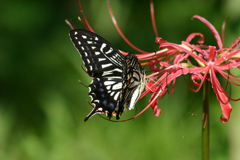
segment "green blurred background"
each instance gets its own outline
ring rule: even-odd
[[[91,99],[88,96],[88,89],[78,83],[78,79],[88,85],[92,79],[81,69],[82,62],[79,55],[73,46],[68,35],[70,28],[65,24],[64,19],[72,19],[78,28],[85,28],[77,19],[80,14],[77,1],[33,1],[25,0],[19,1],[14,0],[0,2],[0,101],[0,160],[65,160],[76,159],[83,160],[142,159],[201,160],[201,120],[202,90],[198,93],[194,93],[189,90],[183,78],[178,77],[173,95],[167,95],[158,103],[162,111],[160,117],[155,117],[150,108],[135,120],[122,123],[113,123],[96,116],[86,122],[82,121],[92,109],[86,101]],[[156,22],[159,34],[164,39],[170,42],[181,43],[191,32],[202,32],[205,36],[205,45],[216,45],[216,41],[208,28],[197,19],[191,20],[192,15],[197,14],[206,18],[220,31],[223,20],[230,17],[226,24],[225,46],[229,46],[240,34],[240,0],[205,0],[201,1],[193,0],[184,1],[176,0],[163,1],[159,0],[154,2]],[[149,1],[130,0],[132,1],[109,0],[117,21],[125,35],[133,44],[146,51],[158,51],[158,45],[154,43],[155,37],[153,32],[150,18]],[[218,160],[240,160],[240,153],[239,102],[232,103],[233,109],[229,122],[225,124],[220,122],[221,109],[213,92],[211,90],[210,127],[210,149],[211,159]],[[116,48],[126,51],[137,53],[122,40],[113,25],[109,15],[106,0],[82,0],[82,6],[89,23],[96,32],[113,44]],[[138,112],[147,106],[150,95],[146,95],[136,106]],[[122,115],[121,119],[126,119],[135,115],[136,111],[129,111]],[[239,90],[233,86],[232,97],[239,97]]]

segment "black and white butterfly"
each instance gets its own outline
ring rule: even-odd
[[[94,108],[84,120],[87,121],[91,117],[96,114],[101,113],[106,113],[110,119],[114,114],[118,120],[126,107],[129,110],[133,109],[143,90],[145,85],[145,70],[143,70],[138,59],[134,54],[130,53],[125,57],[107,41],[98,35],[92,32],[85,30],[80,29],[70,30],[70,37],[73,43],[80,54],[85,66],[87,73],[94,78],[88,87],[89,89],[89,94],[88,94],[91,98],[91,102],[94,106]]]

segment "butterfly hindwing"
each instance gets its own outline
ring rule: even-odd
[[[98,113],[106,113],[107,115],[107,117],[111,118],[112,114],[115,110],[115,109],[118,104],[119,98],[122,88],[122,79],[110,78],[94,78],[90,85],[89,86],[89,95],[91,98],[92,99],[91,102],[94,106],[94,108],[90,113],[85,119],[84,121],[88,120],[91,117],[95,114]]]
[[[76,48],[79,52],[86,68],[87,72],[94,77],[111,76],[122,76],[122,64],[124,60],[124,56],[108,42],[104,39],[96,34],[86,30],[77,29],[70,31],[70,37],[72,41]]]

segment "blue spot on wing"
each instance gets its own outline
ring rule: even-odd
[[[115,107],[113,103],[111,103],[107,106],[113,110],[115,109]]]
[[[107,100],[104,100],[103,103],[104,106],[108,105],[107,104]]]
[[[105,94],[101,94],[101,97],[104,98],[105,98]]]
[[[104,92],[104,89],[103,88],[99,88],[98,91],[102,93]]]

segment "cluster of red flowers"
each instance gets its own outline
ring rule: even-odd
[[[204,41],[204,36],[200,33],[193,33],[188,36],[187,39],[179,44],[170,43],[159,37],[157,31],[155,23],[153,2],[151,0],[150,3],[152,24],[156,37],[155,42],[159,44],[159,51],[153,52],[148,52],[141,50],[133,45],[123,34],[117,24],[109,3],[108,4],[109,11],[113,22],[117,30],[123,39],[133,48],[142,54],[136,54],[140,61],[144,61],[140,65],[148,65],[152,73],[145,77],[150,80],[147,82],[145,91],[141,95],[140,99],[148,93],[152,93],[148,106],[135,116],[132,118],[135,118],[151,106],[156,116],[160,115],[161,111],[158,107],[158,100],[163,97],[168,89],[168,85],[173,81],[173,86],[171,92],[172,94],[175,84],[176,78],[182,75],[191,74],[191,80],[197,88],[189,87],[192,91],[197,92],[199,91],[205,81],[210,81],[221,107],[223,115],[219,118],[223,123],[228,122],[232,108],[229,102],[229,100],[235,101],[240,99],[233,99],[226,94],[219,81],[217,78],[216,73],[220,74],[229,82],[234,85],[239,86],[240,79],[237,78],[230,74],[231,67],[240,69],[240,49],[238,49],[240,45],[240,36],[227,48],[223,48],[224,32],[226,20],[224,21],[222,29],[222,40],[219,34],[212,24],[211,24],[204,18],[197,15],[193,16],[203,22],[212,32],[217,42],[218,46],[211,46],[203,45]],[[83,13],[81,5],[79,0],[80,9],[86,26],[90,31],[94,32],[88,23]],[[200,37],[196,44],[190,44],[191,40],[196,36]],[[128,53],[120,51],[123,55],[127,55]],[[198,65],[193,65],[196,61]],[[194,60],[194,63],[191,61]]]

